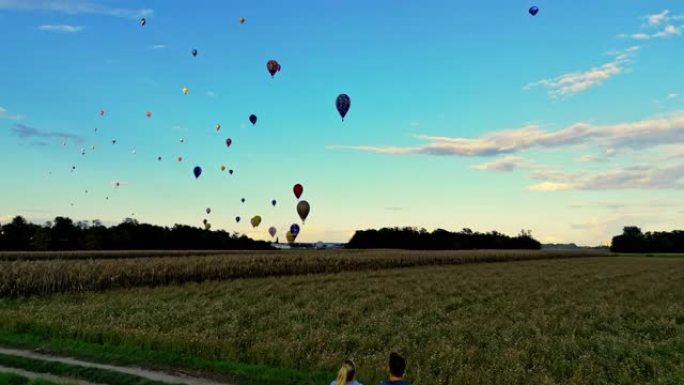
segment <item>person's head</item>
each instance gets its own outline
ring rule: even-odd
[[[394,377],[401,378],[404,376],[406,368],[406,362],[404,358],[399,353],[391,352],[389,358],[389,369],[390,375]]]
[[[355,375],[356,368],[354,362],[350,359],[346,359],[343,363],[338,373],[336,381],[336,385],[343,385],[353,380]]]

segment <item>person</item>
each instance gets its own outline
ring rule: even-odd
[[[361,383],[357,382],[354,378],[356,371],[356,367],[354,363],[351,359],[346,359],[343,363],[338,373],[336,380],[331,382],[331,385],[362,385]]]
[[[406,362],[404,358],[399,353],[394,352],[390,353],[388,365],[389,376],[387,380],[382,380],[379,385],[410,385],[410,383],[403,379],[405,373],[406,367]]]

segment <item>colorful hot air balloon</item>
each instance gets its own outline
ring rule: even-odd
[[[286,235],[287,242],[291,244],[295,241],[296,236],[289,231],[288,231]]]
[[[306,219],[310,211],[310,207],[309,203],[305,200],[301,200],[297,205],[296,209],[299,216],[302,220],[303,223]]]
[[[216,131],[218,132],[221,128],[220,122],[219,124],[218,122],[215,126]]]
[[[277,232],[277,231],[276,227],[272,226],[268,229],[268,231],[271,237],[275,237],[275,236]]]
[[[241,217],[237,216],[235,218],[236,223],[239,223],[240,222],[240,218]]]
[[[227,147],[230,147],[232,143],[232,139],[231,138],[227,138],[225,142]]]
[[[146,19],[145,18],[141,18],[139,21],[139,22],[141,26],[145,26],[146,22]]]
[[[533,6],[531,7],[530,7],[528,12],[533,16],[537,16],[535,15],[539,12],[539,8],[537,6]]]
[[[99,113],[100,116],[104,116],[105,112],[104,110],[100,110]]]
[[[207,214],[210,214],[211,212],[211,208],[208,208],[205,210]]]
[[[150,111],[147,111],[146,113],[146,117],[149,118],[151,118],[152,115]]]
[[[339,94],[336,100],[336,107],[343,121],[346,115],[350,108],[351,102],[350,97],[346,94]]]
[[[293,187],[293,191],[296,198],[299,199],[303,192],[303,186],[300,184],[295,184]]]
[[[181,162],[182,160],[182,156],[178,156],[177,159],[178,162]]]
[[[189,91],[190,90],[186,87],[183,87],[182,90],[183,94],[186,94],[187,95]]]
[[[256,124],[257,120],[257,116],[253,114],[252,113],[249,117],[249,121],[254,125]]]
[[[244,17],[240,17],[239,20],[240,24],[244,24],[245,20],[245,19]]]
[[[273,207],[274,206],[275,207],[277,203],[276,200],[272,200],[271,202]]]
[[[196,179],[201,175],[202,171],[201,167],[197,166],[193,168],[193,173]]]
[[[220,169],[222,172],[225,171],[226,168],[225,165],[221,165],[220,168]]]
[[[299,233],[300,229],[299,225],[295,224],[292,224],[290,228],[290,232],[296,237]]]
[[[258,227],[261,222],[261,217],[259,216],[254,216],[250,221],[251,225],[255,228]]]
[[[267,69],[273,78],[275,74],[280,71],[281,67],[279,63],[275,60],[269,60],[267,63]]]
[[[195,49],[193,49],[192,52],[191,51],[193,57],[196,57],[198,53],[199,52]]]

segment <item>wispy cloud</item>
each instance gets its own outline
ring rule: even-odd
[[[85,140],[85,138],[79,135],[64,132],[44,130],[32,127],[22,124],[15,124],[11,129],[12,133],[18,136],[19,138],[32,140],[42,138],[57,138],[65,140],[72,140],[79,143],[83,143]]]
[[[54,32],[69,33],[75,33],[80,31],[84,29],[84,27],[82,26],[75,26],[69,25],[62,24],[58,25],[42,25],[37,28],[44,31]]]
[[[1,119],[10,120],[20,120],[24,117],[21,115],[13,115],[6,109],[1,106],[0,107],[0,121]]]
[[[207,96],[211,97],[212,98],[216,97],[216,93],[212,91],[207,91]]]
[[[92,14],[126,18],[130,18],[149,17],[154,13],[152,9],[133,9],[113,7],[91,0],[0,0],[0,10],[29,11],[40,11],[57,12],[67,14]]]
[[[149,48],[154,49],[165,49],[167,46],[164,44],[156,44],[158,45],[153,45]]]
[[[660,31],[651,34],[640,32],[642,33],[634,33],[628,36],[633,39],[638,40],[646,40],[658,38],[665,38],[675,36],[681,36],[681,26],[667,25]]]
[[[568,73],[549,79],[545,79],[529,83],[525,85],[524,90],[528,90],[535,87],[540,86],[547,88],[550,96],[554,98],[567,96],[581,92],[593,87],[601,85],[607,80],[625,71],[625,66],[631,62],[631,58],[639,49],[638,45],[622,51],[614,53],[614,58],[610,61],[599,66],[590,68],[589,70]]]
[[[659,13],[643,16],[647,23],[641,27],[643,28],[652,30],[651,31],[626,34],[624,33],[617,36],[621,38],[629,38],[637,40],[647,40],[659,38],[665,38],[682,35],[681,34],[682,25],[677,25],[676,21],[684,19],[684,17],[680,15],[671,15],[670,10],[665,10]],[[663,26],[662,30],[653,31],[656,28],[660,28],[658,27]]]
[[[607,159],[603,157],[591,155],[584,155],[577,158],[578,163],[579,162],[587,163],[592,162],[605,162]]]
[[[667,99],[670,100],[675,99],[679,97],[679,94],[677,93],[670,93],[667,95]]]
[[[343,149],[388,154],[418,154],[438,156],[493,156],[513,153],[532,148],[555,148],[572,146],[587,143],[602,145],[606,148],[606,157],[616,154],[614,148],[628,148],[641,149],[666,144],[684,142],[684,111],[659,118],[646,119],[638,121],[604,125],[595,125],[587,123],[576,123],[556,131],[547,131],[536,125],[491,133],[477,138],[440,137],[421,135],[415,137],[428,142],[424,145],[409,147],[381,146],[344,146],[336,145],[326,147],[329,149]]]
[[[531,163],[527,161],[520,157],[514,156],[505,156],[496,160],[478,165],[473,166],[470,168],[477,170],[486,171],[507,172],[511,172],[516,170],[517,168],[522,167],[529,166]]]

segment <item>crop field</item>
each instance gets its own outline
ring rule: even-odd
[[[157,286],[177,283],[262,277],[392,268],[400,268],[429,265],[443,265],[539,259],[571,258],[606,255],[599,252],[528,251],[506,250],[462,251],[391,251],[385,250],[353,251],[345,250],[325,251],[311,250],[305,251],[293,250],[289,251],[228,253],[213,255],[161,257],[155,254],[155,258],[141,258],[137,252],[132,252],[139,258],[109,258],[109,253],[105,259],[65,259],[0,261],[0,296],[23,296],[70,292],[92,291],[143,286]]]
[[[456,258],[454,252],[327,251],[308,254],[288,254],[282,266],[294,260],[357,266],[348,261],[373,261],[362,268],[304,269],[288,274],[263,274],[263,266],[237,274],[231,279],[149,287],[11,297],[0,298],[0,343],[46,344],[50,341],[73,354],[107,358],[117,353],[148,365],[182,367],[229,378],[238,369],[247,379],[237,384],[258,383],[259,372],[272,375],[264,384],[329,384],[341,360],[351,356],[357,361],[359,381],[375,385],[384,375],[386,355],[394,349],[403,353],[409,362],[407,377],[415,384],[675,384],[684,383],[684,260],[679,258],[621,257],[564,258],[535,260],[493,259],[494,252],[464,252],[458,265],[440,258]],[[147,262],[202,261],[221,262],[219,256],[155,259]],[[70,261],[49,261],[64,269]],[[260,370],[254,370],[250,381],[249,365]],[[432,263],[406,263],[415,259]],[[135,260],[115,260],[124,265]]]

